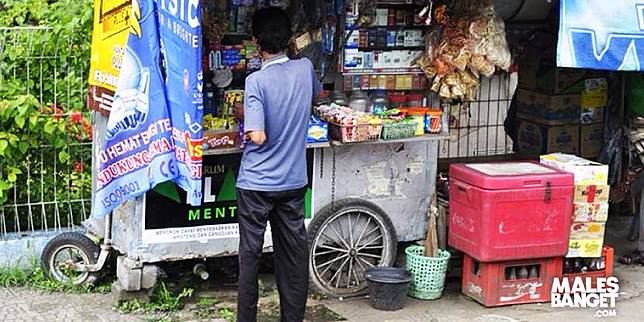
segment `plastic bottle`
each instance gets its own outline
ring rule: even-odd
[[[369,103],[369,99],[365,92],[364,92],[360,90],[355,90],[351,96],[349,101],[349,105],[354,111],[361,112],[366,112],[368,111]]]
[[[384,113],[388,108],[389,103],[388,98],[384,90],[378,90],[371,95],[369,109],[367,111],[375,115],[380,115]]]

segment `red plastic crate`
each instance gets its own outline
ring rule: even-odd
[[[450,166],[449,215],[449,245],[468,254],[480,261],[487,262],[520,259],[557,257],[567,255],[572,213],[573,175],[535,162],[488,163],[484,164],[454,164]]]
[[[462,293],[487,307],[531,303],[549,302],[551,297],[551,291],[553,279],[562,275],[562,257],[539,259],[518,260],[501,262],[480,262],[464,253],[462,276]],[[509,279],[506,272],[514,267],[516,272],[523,266],[529,271],[532,266],[537,266],[537,276]]]
[[[591,284],[594,288],[596,285],[597,278],[604,277],[608,277],[613,276],[614,258],[614,249],[609,246],[603,246],[602,251],[602,256],[605,262],[605,269],[597,271],[574,273],[563,274],[563,277],[567,277],[570,282],[574,281],[575,277],[580,277],[585,280],[586,276],[591,278]],[[571,260],[575,260],[577,258],[568,258]],[[563,265],[562,267],[562,273],[563,271]]]

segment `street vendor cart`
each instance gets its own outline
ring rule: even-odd
[[[361,294],[367,289],[363,274],[368,267],[394,265],[398,241],[413,241],[425,238],[427,217],[435,187],[438,141],[445,138],[442,133],[406,139],[348,144],[334,142],[310,144],[308,152],[309,188],[306,198],[306,212],[310,244],[310,274],[312,282],[319,290],[337,298]],[[235,255],[238,247],[238,234],[235,213],[236,209],[235,180],[241,156],[240,149],[206,150],[203,163],[204,202],[200,208],[186,205],[184,193],[171,184],[155,189],[144,196],[127,202],[107,217],[105,233],[96,237],[103,240],[104,255],[99,256],[99,246],[78,245],[78,236],[70,239],[71,232],[58,236],[50,244],[58,248],[47,247],[51,271],[62,279],[63,270],[57,267],[57,260],[65,249],[80,253],[76,264],[97,264],[95,268],[102,268],[110,248],[118,253],[117,268],[118,283],[123,290],[136,291],[152,288],[156,282],[158,270],[155,264],[162,262]],[[95,271],[76,276],[75,282],[80,283],[94,279]],[[264,243],[265,251],[270,252],[272,248],[269,228]],[[102,131],[99,120],[95,129],[97,139]]]
[[[398,139],[392,136],[380,138],[380,130],[377,137],[352,143],[337,138],[309,144],[307,153],[309,182],[305,201],[310,250],[310,274],[313,285],[319,290],[333,297],[355,296],[366,292],[364,273],[369,267],[394,265],[398,242],[425,239],[428,213],[433,206],[439,141],[447,137],[445,121],[439,117],[433,121],[443,124],[429,134],[412,124],[412,135]],[[86,222],[87,234],[65,233],[54,238],[45,248],[42,258],[47,271],[57,280],[78,283],[94,282],[111,254],[117,254],[115,288],[120,291],[139,291],[153,288],[159,275],[158,263],[165,262],[228,256],[237,254],[239,238],[236,213],[237,209],[235,184],[243,150],[236,146],[226,147],[229,137],[216,136],[211,144],[204,144],[202,172],[202,206],[190,206],[184,191],[171,182],[161,183],[144,195],[125,202],[104,218],[93,218]],[[427,84],[422,71],[417,67],[382,68],[377,71],[363,68],[344,71],[345,82],[372,78],[372,89],[407,92],[412,91],[421,92],[420,104],[427,101]],[[98,157],[105,142],[108,120],[104,114],[94,113],[93,176],[97,175]],[[162,174],[175,171],[176,163],[164,162],[155,170]],[[413,46],[422,47],[422,33],[409,31],[409,41],[416,41]],[[269,228],[265,237],[264,250],[269,253],[272,249]],[[403,3],[402,7],[410,13],[400,17],[412,16],[418,8]],[[417,51],[407,50],[406,63],[411,64],[412,54],[421,52],[421,48],[410,47]],[[403,27],[391,25],[391,30],[399,30],[404,42],[406,34]],[[232,76],[218,73],[220,84]],[[234,61],[230,69],[238,68],[240,61]],[[217,58],[219,54],[213,52],[208,58]],[[403,10],[394,5],[390,10]],[[242,6],[235,12],[240,16]],[[412,26],[415,31],[424,27]],[[247,58],[249,67],[253,58]],[[230,32],[234,37],[240,33]]]

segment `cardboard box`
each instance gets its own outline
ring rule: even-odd
[[[576,202],[599,203],[607,203],[609,199],[609,191],[610,187],[607,185],[575,185],[574,190],[574,194],[573,201]]]
[[[575,222],[571,225],[570,236],[570,240],[581,240],[588,239],[595,240],[604,238],[605,228],[605,223],[595,222]]]
[[[580,156],[584,158],[596,158],[600,154],[603,147],[604,141],[604,123],[598,123],[596,124],[585,124],[581,125],[580,130]]]
[[[603,123],[604,119],[605,109],[608,103],[608,83],[606,78],[593,78],[584,80],[585,86],[580,96],[580,120],[582,124],[599,123]]]
[[[536,89],[544,92],[553,94],[576,93],[580,93],[584,88],[584,79],[590,77],[592,72],[584,69],[570,68],[564,68],[544,67],[542,66],[539,70],[536,76]]]
[[[601,239],[571,239],[569,242],[569,248],[568,253],[565,257],[600,257],[602,249],[603,243],[603,238]]]
[[[573,222],[606,222],[608,217],[608,213],[609,207],[608,203],[574,203],[573,208]]]
[[[589,107],[583,108],[583,106],[580,110],[580,121],[582,124],[603,123],[604,119],[605,109],[604,107]]]
[[[595,76],[601,76],[601,72],[571,68],[558,68],[543,60],[543,58],[539,53],[534,53],[519,59],[519,87],[551,94],[577,94],[583,91],[584,87],[584,79]]]
[[[539,158],[541,163],[569,172],[573,173],[576,186],[577,185],[608,185],[608,165],[603,164],[585,159],[574,155],[558,153],[551,153],[553,154],[543,155]]]
[[[584,82],[584,89],[581,93],[580,100],[580,106],[583,108],[603,108],[607,106],[608,102],[608,82],[606,78],[593,78],[591,79],[586,79]]]
[[[569,95],[550,95],[523,89],[519,89],[517,95],[517,116],[524,119],[551,125],[561,125],[565,124],[578,123],[580,118],[580,96],[575,94]]]
[[[524,154],[534,156],[548,153],[559,152],[576,154],[579,150],[579,125],[546,125],[535,122],[524,120],[519,120],[518,133],[518,143],[519,151]]]

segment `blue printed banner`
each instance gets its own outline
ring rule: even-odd
[[[644,0],[623,0],[617,1],[595,0],[561,0],[559,36],[557,54],[557,63],[559,67],[565,67],[627,71],[644,71]]]
[[[121,69],[105,134],[106,141],[98,156],[99,163],[95,199],[91,216],[103,217],[126,200],[142,195],[160,183],[173,180],[188,192],[188,203],[198,206],[201,202],[202,112],[200,53],[200,10],[198,0],[174,1],[162,0],[133,0],[131,24],[126,47],[119,57]],[[177,4],[185,4],[185,8],[178,8]]]
[[[200,0],[186,0],[182,1],[166,0],[155,0],[157,5],[162,61],[166,85],[165,89],[172,125],[173,141],[175,145],[178,177],[174,181],[187,192],[187,203],[196,207],[201,204],[202,194],[202,173],[203,105],[202,88],[203,84],[202,71],[201,16]]]

